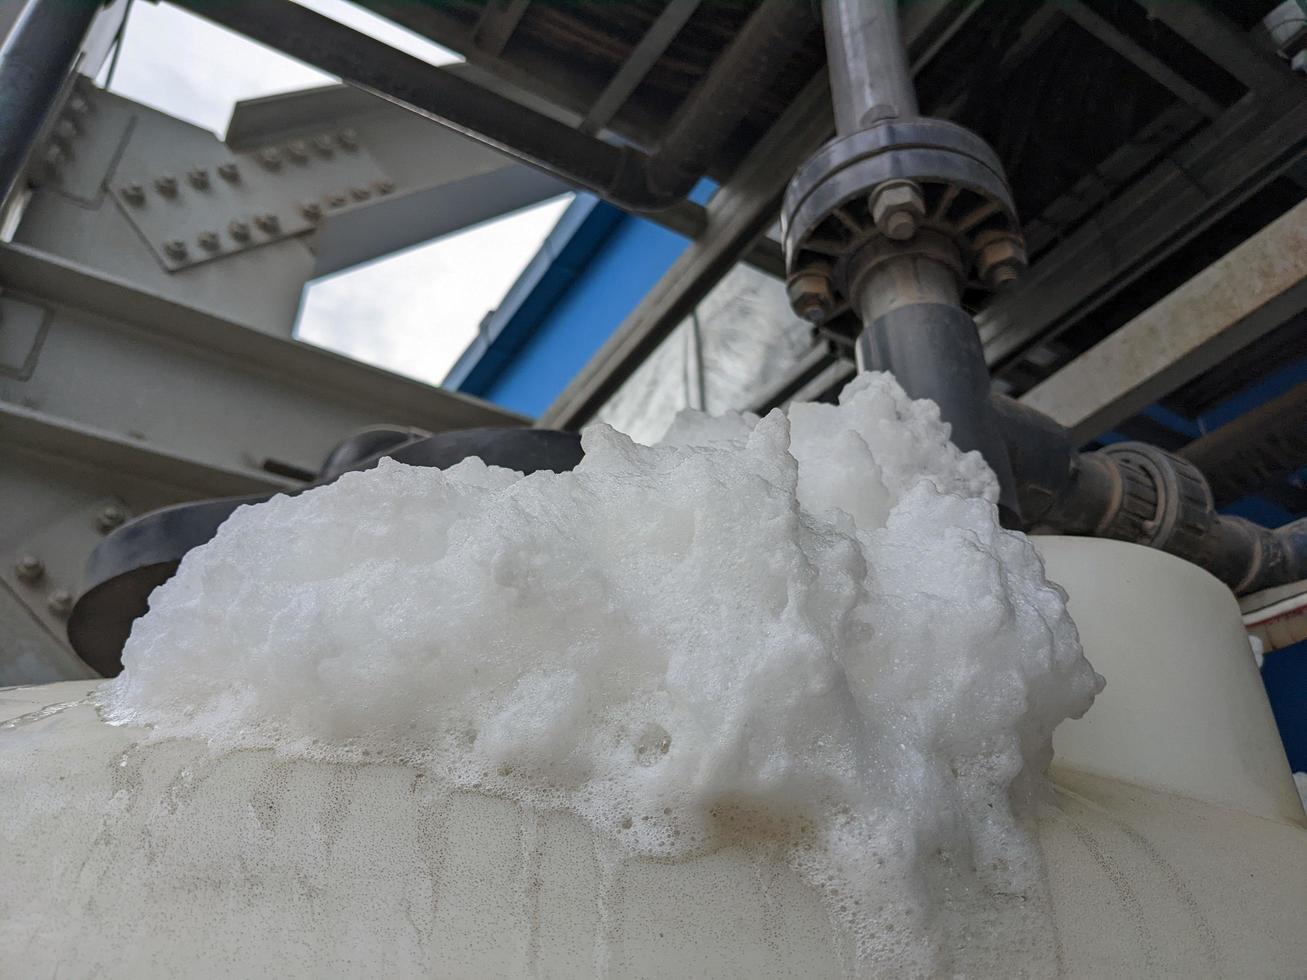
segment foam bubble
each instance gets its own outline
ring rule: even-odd
[[[240,509],[153,594],[124,651],[124,672],[99,695],[108,721],[153,727],[152,737],[201,736],[220,748],[260,746],[328,759],[405,761],[447,786],[504,795],[530,808],[572,811],[626,854],[684,858],[743,840],[782,847],[853,935],[862,966],[878,972],[929,973],[978,961],[1003,918],[1010,944],[1039,898],[1039,864],[1024,822],[1029,802],[1039,794],[1056,724],[1084,712],[1103,683],[1085,660],[1061,590],[1050,584],[1028,539],[997,525],[995,479],[978,455],[955,449],[933,403],[910,401],[889,375],[862,374],[833,405],[800,405],[765,416],[681,414],[661,445],[641,446],[602,424],[584,432],[585,459],[572,473],[523,475],[468,460],[444,472],[388,462],[303,494]]]

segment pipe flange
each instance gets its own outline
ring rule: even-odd
[[[1137,442],[1123,442],[1106,447],[1100,452],[1117,464],[1124,486],[1123,499],[1106,536],[1119,537],[1160,548],[1183,557],[1192,558],[1200,554],[1214,513],[1210,490],[1201,472],[1190,462],[1151,445]]]
[[[790,275],[820,262],[830,267],[836,306],[849,301],[848,265],[850,256],[873,238],[904,240],[905,228],[933,230],[950,238],[981,286],[1002,289],[1025,265],[1024,241],[1001,163],[986,142],[965,128],[942,120],[923,118],[887,122],[828,143],[796,173],[787,189],[782,210],[782,236]]]

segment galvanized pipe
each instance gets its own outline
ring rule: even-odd
[[[610,144],[424,62],[289,0],[172,0],[179,6],[423,115],[630,211],[657,211],[683,201],[753,103],[768,77],[782,66],[813,25],[805,4],[793,0],[765,0],[675,117],[664,146],[652,155]]]
[[[22,175],[32,149],[70,73],[75,69],[83,41],[99,9],[99,4],[88,0],[27,0],[0,48],[0,203],[7,202]]]
[[[899,25],[897,0],[824,0],[822,11],[837,130],[840,136],[852,134],[884,120],[913,117],[920,113]]]

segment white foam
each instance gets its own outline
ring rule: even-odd
[[[641,446],[603,425],[584,432],[585,459],[572,473],[522,475],[469,460],[444,472],[388,462],[303,494],[241,509],[157,591],[124,650],[125,672],[101,691],[104,715],[114,723],[153,726],[153,738],[202,735],[220,749],[255,745],[331,759],[383,758],[417,765],[450,786],[502,794],[532,808],[571,810],[629,854],[685,857],[743,840],[779,841],[852,932],[866,970],[925,973],[967,965],[1002,943],[985,923],[1039,902],[1039,864],[1023,823],[1026,804],[1040,791],[1055,725],[1086,710],[1102,683],[1085,660],[1061,590],[1049,583],[1027,538],[997,526],[994,478],[979,456],[956,451],[932,403],[910,401],[888,375],[861,375],[834,405],[801,405],[764,417],[681,414],[663,445]]]

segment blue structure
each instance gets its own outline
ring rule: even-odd
[[[448,374],[443,386],[472,394],[527,415],[538,416],[548,407],[683,251],[688,240],[651,222],[626,213],[585,193],[577,196],[498,308],[485,318],[477,336]]]

